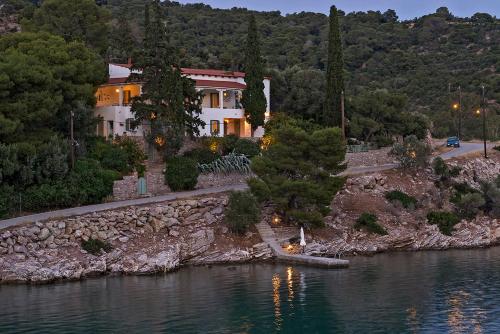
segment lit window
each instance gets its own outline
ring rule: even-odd
[[[123,105],[129,105],[131,102],[131,91],[129,90],[124,90],[123,93]]]
[[[211,120],[210,123],[211,134],[214,135],[218,135],[220,132],[220,121],[216,120]]]

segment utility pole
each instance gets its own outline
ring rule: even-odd
[[[74,140],[74,113],[72,109],[70,112],[70,144],[71,164],[71,168],[74,169],[75,163],[75,159]]]
[[[459,95],[458,118],[458,139],[461,140],[462,124],[462,96],[461,87],[459,84],[458,89]]]
[[[344,140],[346,139],[345,122],[345,111],[344,92],[342,89],[341,96],[341,121],[342,139]]]
[[[488,159],[487,150],[487,143],[486,124],[486,110],[485,91],[485,86],[483,83],[481,87],[482,89],[482,109],[483,129],[483,133],[484,151],[484,155],[485,159]]]

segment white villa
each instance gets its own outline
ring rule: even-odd
[[[242,92],[245,88],[244,73],[240,72],[231,72],[216,70],[183,68],[182,71],[184,75],[196,81],[196,89],[203,92],[204,96],[200,118],[206,123],[205,127],[199,129],[201,136],[225,136],[231,134],[241,137],[252,137],[251,125],[246,121],[243,108],[240,103]],[[94,115],[103,119],[97,126],[97,134],[106,137],[120,135],[143,137],[143,127],[131,128],[131,122],[134,117],[130,105],[133,97],[141,94],[141,83],[128,82],[131,64],[109,64],[109,81],[98,88],[96,95],[97,103]],[[267,101],[266,120],[270,114],[270,78],[264,78],[264,91]],[[258,128],[253,134],[253,137],[263,137],[263,128]]]

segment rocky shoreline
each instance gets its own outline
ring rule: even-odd
[[[76,280],[103,275],[136,275],[171,272],[185,266],[196,265],[233,264],[273,260],[272,250],[262,241],[254,227],[243,236],[232,235],[224,224],[223,219],[228,199],[227,193],[184,200],[180,200],[144,206],[136,206],[9,228],[0,231],[0,284],[15,283],[47,283],[62,280]],[[396,170],[349,178],[341,191],[337,194],[332,203],[333,212],[326,219],[326,227],[306,232],[307,247],[305,251],[306,255],[331,257],[365,255],[372,255],[384,252],[482,248],[500,245],[500,220],[482,215],[470,220],[462,220],[454,229],[450,236],[442,234],[436,225],[429,225],[425,215],[431,210],[453,210],[449,191],[436,189],[434,173],[429,169],[411,174]],[[500,173],[500,163],[474,159],[460,164],[462,170],[457,179],[477,187],[479,179],[491,179]],[[265,206],[262,211],[262,219],[272,226],[279,241],[285,247],[300,234],[297,227],[273,225],[273,206]],[[376,213],[380,224],[387,230],[388,234],[383,236],[356,230],[353,226],[360,213],[365,211]],[[419,204],[417,208],[406,209],[387,201],[384,195],[388,190],[401,190],[415,197]],[[97,239],[109,243],[111,249],[95,256],[82,249],[82,241]]]
[[[0,284],[11,283],[45,283],[63,280],[77,280],[100,275],[127,275],[148,274],[173,271],[185,265],[202,265],[224,263],[239,263],[270,259],[272,255],[270,250],[255,233],[249,232],[243,237],[232,236],[222,222],[224,209],[227,204],[227,195],[171,202],[141,207],[132,207],[122,210],[113,210],[65,219],[33,224],[0,231]],[[113,249],[107,253],[103,251],[96,256],[88,253],[81,247],[81,242],[90,238],[102,240],[112,245]]]

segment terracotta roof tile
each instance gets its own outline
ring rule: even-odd
[[[226,81],[206,80],[196,80],[196,86],[199,87],[223,88],[241,89],[245,89],[246,85],[241,83],[235,82]]]
[[[243,78],[245,77],[245,73],[241,72],[225,71],[223,70],[203,69],[182,68],[182,73],[188,75],[200,75],[215,76],[226,77],[239,78]]]

